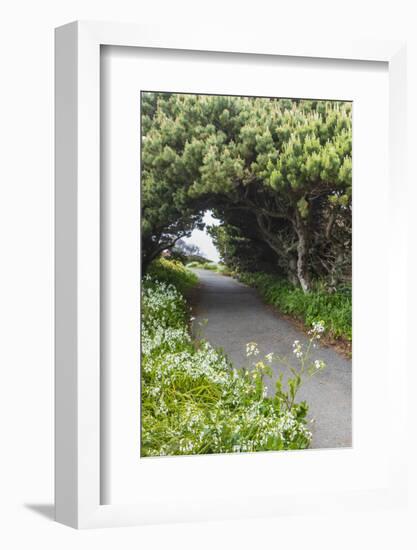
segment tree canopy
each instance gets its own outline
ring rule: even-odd
[[[194,227],[201,227],[204,210],[211,209],[223,223],[211,229],[211,233],[224,261],[234,266],[255,269],[258,261],[268,265],[270,270],[279,271],[307,292],[314,278],[326,279],[333,286],[350,275],[351,228],[352,134],[351,103],[346,102],[159,93],[145,92],[142,97],[142,250],[144,267],[163,250],[174,246],[177,240],[189,235]]]

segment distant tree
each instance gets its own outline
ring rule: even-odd
[[[183,239],[179,239],[174,247],[183,253],[187,256],[203,256],[203,254],[200,249],[196,244],[190,243],[185,242]]]
[[[180,261],[184,264],[197,261],[202,263],[207,261],[207,259],[198,246],[194,244],[185,242],[183,239],[179,239],[171,250],[170,255],[171,257]]]

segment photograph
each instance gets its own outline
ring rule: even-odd
[[[417,147],[417,38],[414,11],[403,2],[358,3],[337,11],[329,2],[228,2],[214,0],[201,6],[185,1],[126,2],[21,0],[3,3],[2,127],[4,135],[2,215],[2,366],[2,501],[0,550],[30,549],[171,550],[253,549],[279,543],[294,550],[417,549],[417,444],[413,436],[417,423],[414,331],[417,306],[417,190],[413,154]]]
[[[417,304],[417,183],[414,155],[417,148],[417,44],[415,1],[351,2],[338,9],[328,0],[289,2],[227,2],[74,0],[70,2],[17,0],[2,3],[2,174],[1,365],[2,461],[0,550],[87,550],[253,550],[281,545],[292,550],[417,550],[417,437],[415,332]]]
[[[141,247],[140,372],[140,457],[344,448],[352,448],[352,100],[235,96],[162,91],[140,91],[140,176]]]

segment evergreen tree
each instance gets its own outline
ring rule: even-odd
[[[350,271],[351,223],[351,104],[342,102],[167,94],[142,94],[142,250],[145,265],[164,248],[172,247],[177,239],[189,234],[194,227],[202,225],[202,213],[209,208],[214,209],[224,221],[223,229],[216,230],[217,238],[243,239],[235,249],[234,263],[245,264],[244,257],[256,250],[264,257],[266,247],[270,252],[270,262],[308,292],[313,277],[325,277],[335,285]]]

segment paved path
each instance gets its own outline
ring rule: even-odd
[[[282,318],[273,309],[262,302],[256,291],[233,279],[210,271],[195,269],[200,281],[194,312],[196,319],[194,326],[205,319],[209,320],[201,330],[202,336],[214,346],[223,348],[237,367],[247,364],[245,348],[247,342],[254,341],[258,344],[261,356],[273,352],[293,358],[292,343],[296,338],[302,343],[307,341],[307,337],[287,320]],[[308,379],[298,394],[299,400],[305,399],[309,404],[309,417],[314,420],[309,429],[313,432],[312,448],[351,447],[351,362],[332,349],[321,347],[315,350],[311,357],[323,359],[327,364],[327,368],[312,378]],[[273,390],[274,380],[268,382],[269,390]],[[273,365],[276,372],[283,367]]]

